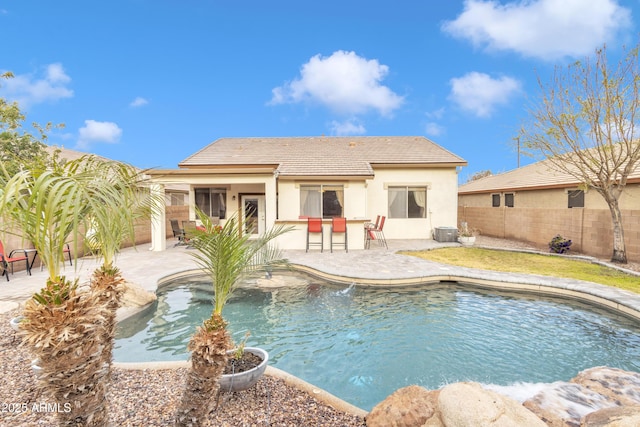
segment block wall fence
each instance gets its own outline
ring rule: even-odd
[[[166,226],[165,233],[167,238],[172,238],[173,234],[169,219],[178,219],[180,225],[183,220],[188,220],[189,216],[189,206],[166,206]],[[22,239],[19,231],[4,232],[0,237],[1,238],[8,255],[12,250],[20,248],[33,248],[33,244]],[[151,224],[148,219],[139,221],[135,226],[136,245],[139,245],[151,242]],[[13,266],[15,272],[24,270],[25,266],[23,262],[16,262]],[[132,241],[123,242],[123,247],[128,247],[132,246]],[[38,258],[34,264],[34,268],[41,266]],[[83,248],[83,242],[79,242],[78,248]],[[75,255],[75,251],[72,243],[70,243],[71,249]],[[6,280],[4,277],[2,280]]]
[[[591,256],[607,259],[611,257],[613,249],[613,237],[610,210],[577,208],[569,209],[553,209],[492,207],[480,207],[458,206],[458,222],[466,221],[470,227],[478,229],[481,235],[529,242],[538,247],[546,248],[550,240],[557,234],[573,241],[572,249]],[[622,210],[627,256],[629,261],[640,262],[640,210]]]

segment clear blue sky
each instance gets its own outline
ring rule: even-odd
[[[147,167],[175,168],[178,162],[220,137],[347,135],[424,135],[470,162],[461,174],[462,182],[474,172],[489,169],[495,173],[514,169],[518,163],[513,141],[520,123],[527,118],[527,104],[539,94],[536,77],[548,78],[554,66],[585,58],[606,42],[610,58],[638,42],[639,0],[539,0],[505,1],[470,0],[356,1],[269,1],[147,0],[71,1],[0,0],[0,26],[4,40],[0,58],[0,70],[13,72],[16,78],[1,82],[0,96],[18,101],[27,115],[27,121],[65,123],[65,129],[52,132],[48,142]]]

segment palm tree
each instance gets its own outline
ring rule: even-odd
[[[104,263],[94,271],[90,285],[97,301],[106,307],[107,313],[104,327],[103,348],[103,362],[110,366],[112,362],[112,352],[115,334],[117,310],[120,306],[120,300],[123,290],[124,280],[115,264],[115,258],[124,241],[128,240],[135,244],[135,225],[137,221],[148,218],[165,201],[149,190],[143,171],[138,171],[132,166],[119,162],[109,161],[92,156],[86,158],[81,164],[81,172],[90,172],[94,177],[87,185],[85,192],[90,196],[88,202],[90,227],[93,231],[92,244],[98,247]]]
[[[188,374],[183,396],[176,415],[176,426],[200,426],[209,411],[219,387],[218,383],[227,362],[227,351],[232,348],[232,340],[226,328],[227,324],[222,315],[223,308],[239,282],[248,274],[261,268],[287,262],[280,256],[280,251],[271,244],[275,238],[289,231],[290,227],[278,226],[268,231],[255,240],[243,232],[242,222],[237,215],[231,216],[222,227],[215,225],[206,214],[196,208],[197,215],[203,225],[204,230],[197,231],[192,243],[196,250],[193,255],[199,265],[211,277],[214,293],[214,307],[211,317],[203,322],[189,342],[188,348],[191,352],[191,368]]]
[[[104,425],[108,418],[105,395],[110,366],[113,319],[117,303],[111,303],[117,296],[116,285],[102,288],[94,284],[92,292],[79,292],[77,284],[60,275],[60,267],[64,261],[64,246],[69,237],[73,240],[77,254],[81,234],[90,224],[108,227],[105,218],[108,210],[112,218],[124,218],[130,214],[120,212],[131,207],[126,198],[132,181],[126,179],[129,175],[119,172],[128,168],[97,160],[90,156],[62,164],[57,162],[48,170],[24,170],[10,177],[6,172],[2,180],[4,185],[0,195],[0,213],[20,226],[26,238],[32,242],[49,273],[45,287],[26,303],[24,313],[23,340],[38,358],[40,369],[39,380],[41,387],[58,402],[71,402],[71,412],[58,412],[59,425]],[[116,237],[106,232],[101,235],[101,242],[108,252],[117,245],[111,241]],[[113,256],[108,267],[113,269]]]

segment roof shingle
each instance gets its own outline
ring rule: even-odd
[[[424,137],[414,136],[394,137],[288,137],[266,138],[220,138],[178,164],[182,168],[188,168],[212,166],[275,165],[280,175],[357,175],[372,176],[374,164],[413,164],[440,165],[444,164],[458,166],[466,165],[466,161]]]

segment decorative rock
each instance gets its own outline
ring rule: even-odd
[[[273,275],[269,278],[260,278],[256,279],[256,285],[261,288],[287,288],[297,286],[307,286],[309,281],[302,279],[298,278],[294,276],[280,275]]]
[[[602,367],[594,367],[581,372],[570,382],[580,384],[595,392],[608,397],[620,406],[633,405],[640,405],[640,373],[624,371],[616,368]]]
[[[367,427],[412,427],[416,426],[445,427],[438,418],[436,408],[439,391],[430,391],[422,387],[416,385],[413,385],[396,390],[396,391],[374,407],[370,413],[366,416],[366,423]]]
[[[121,307],[142,307],[155,301],[158,297],[153,293],[145,290],[140,286],[130,282],[125,282],[123,285],[123,289],[124,291],[121,298]]]
[[[626,406],[624,407],[618,407],[602,409],[589,414],[585,417],[583,419],[580,424],[581,427],[635,427],[640,426],[640,406]]]
[[[440,412],[440,417],[444,426],[469,427],[546,427],[545,423],[535,415],[515,400],[483,388],[479,383],[464,382],[447,385],[440,392],[438,399],[438,405]]]
[[[588,388],[580,384],[576,384],[568,382],[555,382],[548,385],[533,397],[525,401],[523,405],[545,422],[550,427],[555,427],[578,426],[582,417],[599,409],[613,407],[617,405],[615,401]]]

